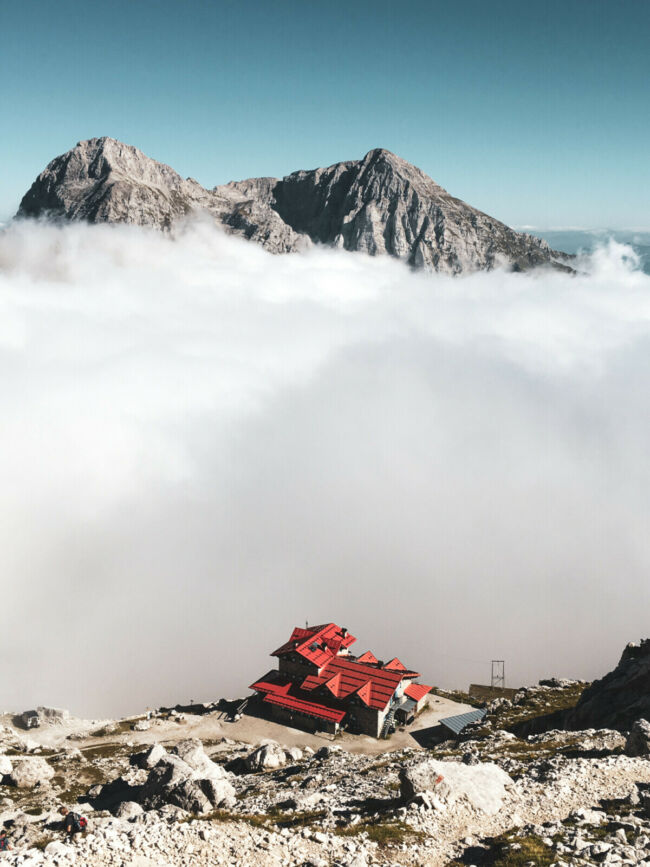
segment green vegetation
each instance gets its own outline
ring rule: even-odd
[[[557,861],[557,856],[553,849],[542,842],[540,838],[536,836],[519,837],[511,833],[507,833],[485,842],[491,847],[486,853],[481,863],[488,864],[492,867],[525,867],[530,864],[534,864],[538,867],[547,867]],[[456,860],[448,863],[448,867],[464,867],[464,862]]]
[[[287,812],[276,806],[271,808],[266,814],[252,814],[240,813],[224,809],[217,809],[205,814],[193,814],[180,820],[182,822],[202,821],[217,822],[244,822],[254,827],[269,829],[273,827],[286,828],[304,827],[321,820],[327,815],[324,810],[295,812]]]
[[[86,759],[90,762],[100,759],[107,759],[126,758],[139,748],[129,747],[120,742],[109,742],[100,745],[89,747],[83,747],[81,750]]]
[[[558,861],[558,856],[552,847],[545,844],[540,837],[533,835],[519,837],[513,830],[485,841],[486,851],[478,863],[492,867],[523,867],[533,863],[538,867],[546,867]],[[600,825],[593,825],[583,832],[589,841],[598,841],[609,838],[621,827],[620,822],[609,820]],[[552,839],[554,843],[561,843],[565,838],[566,832],[576,827],[575,821],[568,819],[562,823],[564,831],[554,834]],[[628,843],[633,844],[635,834],[631,828],[625,830]],[[465,861],[456,860],[449,863],[447,867],[465,867]],[[621,802],[614,802],[617,807]]]
[[[144,716],[139,716],[113,723],[91,732],[92,737],[110,737],[131,732],[135,722],[144,719]]]
[[[535,836],[521,837],[511,837],[506,835],[504,839],[496,839],[497,856],[493,863],[495,867],[523,867],[531,862],[535,863],[536,867],[546,867],[557,860],[557,856],[552,848],[543,843],[541,839]],[[522,848],[509,848],[514,845]]]
[[[630,815],[635,813],[637,808],[626,799],[600,799],[600,807],[607,813],[622,816]]]
[[[521,740],[509,741],[505,743],[496,750],[491,746],[491,751],[498,752],[500,757],[509,758],[527,764],[549,757],[573,751],[582,743],[579,736],[562,739],[552,739],[535,742]],[[614,753],[621,752],[621,749],[613,751]]]
[[[56,755],[56,751],[52,749],[44,747],[40,747],[37,752],[32,754],[48,759]],[[14,747],[9,747],[3,750],[3,755],[10,756],[19,756],[24,757],[26,754],[24,749],[18,749]]]
[[[566,710],[575,707],[582,693],[588,684],[584,683],[577,683],[562,689],[543,691],[539,693],[526,696],[522,703],[511,707],[497,710],[494,716],[497,721],[495,725],[501,728],[510,728],[533,719]]]
[[[245,822],[255,827],[267,827],[264,816],[255,814],[250,814],[236,813],[223,809],[217,809],[203,815],[194,813],[180,819],[180,824],[198,821],[217,822],[234,822],[238,821]]]
[[[358,776],[366,776],[370,774],[375,771],[385,768],[393,764],[393,760],[389,759],[384,759],[375,762],[362,769],[358,771]]]
[[[339,836],[348,837],[358,836],[365,833],[371,841],[383,847],[406,842],[413,842],[426,836],[402,821],[377,821],[375,822],[364,822],[335,829],[335,833]]]
[[[488,736],[495,730],[500,729],[512,731],[523,724],[573,708],[577,703],[582,693],[589,684],[580,682],[561,689],[551,690],[544,690],[527,695],[521,703],[496,709],[488,715],[489,724],[480,726],[472,730],[472,737],[478,739]]]
[[[53,835],[43,834],[30,845],[40,850],[44,850],[49,843],[53,842],[56,839]]]
[[[272,807],[267,814],[270,822],[279,827],[285,827],[290,828],[310,826],[317,821],[321,821],[327,815],[326,811],[321,810],[294,812],[284,812],[278,807]]]

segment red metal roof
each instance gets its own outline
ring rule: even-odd
[[[385,708],[403,678],[419,676],[414,672],[392,671],[359,662],[344,656],[337,656],[332,658],[319,675],[310,675],[301,683],[301,688],[306,691],[311,691],[324,685],[336,675],[340,675],[337,696],[344,699],[355,693],[370,707],[381,710]],[[370,688],[359,691],[370,683]]]
[[[389,670],[406,671],[406,668],[396,656],[395,658],[386,663],[384,667]]]
[[[431,688],[429,685],[414,683],[406,687],[405,691],[405,695],[417,702],[421,700],[424,696],[430,692]]]
[[[266,693],[270,692],[278,694],[284,692],[288,692],[292,685],[291,680],[281,675],[275,670],[271,670],[261,679],[250,685],[250,689]]]
[[[338,673],[324,683],[325,685],[335,697],[339,697],[340,687],[341,678],[340,673]]]
[[[334,623],[329,623],[306,628],[295,627],[289,641],[273,652],[271,656],[281,656],[285,654],[294,652],[299,654],[319,668],[323,667],[331,658],[355,642],[356,638]]]
[[[341,722],[347,710],[328,705],[320,702],[314,702],[309,695],[305,695],[288,679],[282,676],[276,671],[270,671],[260,680],[252,684],[250,688],[264,694],[263,702],[276,705],[311,716],[329,721]]]
[[[340,721],[346,714],[340,706],[341,701],[356,696],[369,707],[379,710],[385,709],[401,682],[419,677],[418,673],[407,669],[396,656],[386,666],[380,666],[376,657],[368,650],[356,660],[344,652],[357,639],[333,622],[311,627],[294,629],[289,640],[270,655],[275,656],[296,653],[316,667],[317,671],[305,678],[299,687],[274,670],[250,687],[264,694],[265,701],[325,719]],[[430,690],[428,686],[410,684],[404,692],[417,702]],[[319,702],[314,702],[309,694],[320,689]]]
[[[340,723],[346,714],[346,710],[340,710],[329,707],[288,695],[283,695],[267,694],[264,698],[265,702],[281,706],[291,710],[295,710],[300,713],[329,721]]]
[[[371,703],[371,683],[369,680],[359,688],[356,693],[363,702],[369,707]]]

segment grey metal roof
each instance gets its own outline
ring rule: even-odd
[[[486,708],[482,708],[458,715],[441,719],[440,723],[457,735],[470,723],[483,719],[487,712]]]

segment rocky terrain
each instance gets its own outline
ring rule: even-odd
[[[18,716],[5,715],[0,734],[0,816],[13,848],[1,857],[10,865],[247,865],[348,865],[504,865],[650,864],[650,723],[638,718],[623,727],[551,730],[535,734],[515,735],[521,724],[562,712],[569,718],[577,708],[611,699],[609,675],[591,686],[577,681],[550,680],[519,691],[512,700],[497,699],[489,705],[487,716],[453,740],[442,739],[440,725],[420,729],[411,747],[396,749],[388,739],[383,753],[350,752],[335,739],[316,749],[306,743],[296,747],[297,730],[285,729],[290,747],[269,739],[254,743],[224,736],[224,704],[167,710],[117,721],[83,722],[46,707]],[[628,719],[623,708],[638,705],[635,683],[650,666],[650,641],[628,647],[616,671],[618,720]],[[89,829],[72,844],[65,843],[57,809],[62,803],[88,817]]]
[[[545,241],[516,231],[454,197],[416,167],[384,149],[371,150],[362,160],[337,163],[327,168],[295,172],[283,178],[256,178],[205,189],[195,179],[184,179],[170,167],[151,159],[135,148],[105,136],[81,142],[46,166],[22,200],[17,217],[44,217],[114,223],[125,223],[167,229],[192,214],[207,214],[227,232],[258,242],[274,254],[298,251],[318,243],[373,255],[388,254],[417,267],[455,274],[467,271],[505,266],[519,270],[546,265],[568,270],[569,256],[552,250]]]

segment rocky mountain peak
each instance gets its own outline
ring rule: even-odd
[[[452,196],[417,167],[382,147],[371,150],[361,160],[340,162],[325,168],[297,171],[283,178],[255,178],[206,189],[192,179],[184,179],[169,166],[151,159],[136,148],[106,136],[83,141],[48,164],[21,201],[18,217],[46,216],[94,222],[122,222],[167,229],[191,212],[206,211],[227,231],[260,243],[273,253],[293,252],[318,243],[374,255],[389,254],[417,267],[453,273],[508,265],[519,270],[541,265],[567,268],[565,254],[555,253],[541,240],[515,231]]]

